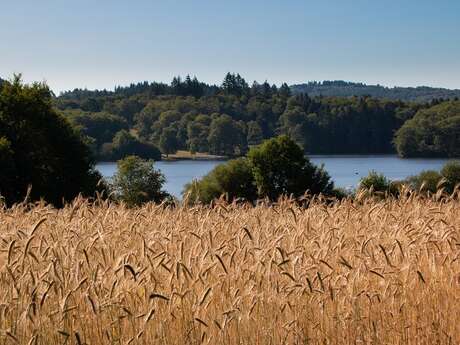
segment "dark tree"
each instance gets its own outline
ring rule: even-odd
[[[447,101],[435,105],[427,109],[422,109],[418,111],[414,117],[405,122],[403,126],[397,131],[394,141],[399,154],[403,157],[460,157],[460,101]]]
[[[190,202],[197,202],[208,203],[224,194],[229,201],[237,198],[248,201],[254,201],[257,197],[257,191],[252,171],[250,164],[246,158],[238,158],[219,165],[199,181],[193,181],[186,186],[183,194],[187,196]]]
[[[208,139],[210,150],[210,152],[214,154],[231,156],[242,155],[247,151],[247,147],[246,138],[240,125],[229,116],[227,115],[222,115],[212,121],[210,128]]]
[[[157,147],[150,143],[141,141],[125,130],[121,130],[115,135],[112,142],[103,144],[99,154],[98,158],[104,161],[116,161],[130,155],[136,155],[143,159],[161,160],[161,152]]]
[[[176,130],[174,128],[169,127],[165,128],[164,128],[161,134],[159,143],[161,151],[165,154],[167,155],[172,154],[176,152],[178,147],[177,134]]]
[[[248,154],[248,158],[251,163],[258,191],[260,197],[267,197],[272,200],[276,200],[279,196],[284,195],[298,197],[308,191],[314,194],[322,193],[325,194],[332,194],[333,190],[333,183],[325,170],[321,167],[319,168],[314,165],[305,157],[302,149],[292,140],[286,136],[281,136],[266,141],[259,146],[251,149]]]
[[[101,177],[94,169],[90,151],[82,140],[77,131],[73,129],[68,121],[54,110],[51,103],[51,92],[45,84],[25,85],[21,83],[20,76],[16,76],[12,82],[3,82],[0,91],[0,159],[2,164],[0,170],[0,193],[6,200],[10,204],[24,200],[29,185],[32,187],[30,195],[31,200],[37,200],[41,198],[60,207],[64,201],[70,201],[80,193],[87,196],[94,195]]]

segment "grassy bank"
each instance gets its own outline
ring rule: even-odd
[[[365,202],[361,205],[347,201],[331,205],[316,201],[306,210],[287,202],[271,207],[261,205],[256,207],[223,205],[212,208],[165,208],[151,204],[137,210],[111,204],[92,206],[81,200],[61,210],[40,206],[29,209],[18,207],[0,212],[0,344],[152,344],[455,344],[460,342],[460,266],[459,253],[460,225],[460,202],[452,200],[440,202],[412,197],[408,199]]]
[[[163,153],[162,158],[164,160],[217,160],[225,160],[229,158],[225,156],[214,155],[207,153],[192,153],[189,151],[178,150],[175,154],[164,155]]]

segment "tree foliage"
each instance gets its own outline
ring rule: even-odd
[[[359,182],[358,190],[364,190],[372,194],[378,193],[381,196],[386,196],[390,195],[397,196],[399,192],[399,187],[402,182],[392,181],[386,177],[382,174],[375,171],[370,171],[368,175],[360,179],[360,184]]]
[[[79,110],[95,116],[100,113],[115,116],[124,121],[130,130],[136,132],[140,140],[162,148],[163,153],[171,153],[177,150],[186,150],[194,152],[208,152],[219,155],[244,156],[248,146],[253,146],[281,134],[287,134],[300,145],[306,154],[362,154],[395,153],[394,134],[418,112],[435,104],[445,104],[442,100],[435,99],[428,103],[414,103],[370,97],[364,85],[353,85],[343,82],[328,82],[312,85],[306,90],[311,93],[299,92],[299,88],[291,88],[285,83],[279,86],[255,82],[250,86],[240,74],[228,73],[220,86],[208,85],[189,76],[184,79],[176,76],[170,85],[145,82],[124,87],[118,87],[113,91],[100,91],[76,90],[65,93],[56,99],[56,106],[66,112]],[[425,154],[426,150],[417,148],[418,134],[414,136],[426,123],[418,123],[401,130],[401,135],[396,141],[400,154],[404,156]],[[445,148],[436,155],[458,155],[455,137],[458,125],[456,119],[449,119],[440,125],[439,143],[434,144]],[[316,93],[317,88],[351,88],[358,92],[337,98],[333,93]],[[101,134],[94,134],[95,145],[101,145],[99,137],[105,137],[107,132],[101,129]]]
[[[440,171],[429,170],[423,171],[420,174],[412,176],[407,179],[407,183],[415,190],[425,192],[436,193],[441,188],[443,188],[445,192],[450,193],[454,192],[455,188],[460,188],[460,161],[449,161],[444,165]]]
[[[460,101],[450,101],[437,104],[427,109],[422,109],[416,113],[414,117],[404,123],[404,124],[397,132],[395,138],[395,143],[398,153],[403,157],[460,157]]]
[[[162,189],[165,179],[164,175],[154,168],[154,162],[151,160],[144,160],[136,156],[128,156],[117,162],[118,170],[112,180],[111,185],[114,196],[119,200],[124,201],[129,207],[139,206],[146,202],[152,201],[157,203],[162,201],[170,196]]]
[[[304,155],[303,151],[293,140],[286,136],[282,136],[265,141],[259,146],[252,148],[248,154],[248,158],[251,163],[255,180],[258,190],[259,197],[267,197],[272,200],[276,200],[280,195],[292,195],[297,198],[308,191],[314,194],[322,193],[325,194],[331,194],[333,190],[333,184],[327,172],[321,167],[317,167],[310,162]]]
[[[112,161],[116,161],[130,155],[135,155],[144,159],[161,160],[161,153],[157,147],[150,143],[140,141],[126,130],[122,130],[116,133],[111,143],[107,143],[103,144],[98,156],[101,160]]]
[[[196,180],[186,185],[184,193],[191,202],[199,201],[203,203],[209,203],[213,200],[219,198],[222,194],[229,200],[233,200],[237,198],[248,201],[254,201],[257,197],[257,191],[251,167],[249,161],[245,158],[238,158],[219,165],[200,180]]]
[[[328,174],[323,168],[314,166],[308,159],[304,157],[302,149],[293,141],[284,135],[267,141],[251,149],[246,157],[232,160],[218,166],[200,180],[194,181],[186,186],[184,194],[188,194],[190,201],[199,201],[206,204],[224,194],[230,201],[238,198],[248,201],[253,201],[259,198],[268,198],[274,201],[283,195],[297,197],[301,196],[307,191],[314,194],[322,193],[328,195],[334,195],[333,183]]]
[[[97,185],[101,177],[93,168],[93,162],[90,151],[78,133],[65,118],[60,115],[52,108],[51,93],[46,84],[38,83],[31,85],[25,85],[20,81],[20,76],[16,76],[13,81],[3,83],[0,89],[0,193],[9,204],[22,201],[30,185],[32,188],[29,197],[33,200],[43,199],[58,206],[62,205],[63,201],[70,201],[80,193],[90,197],[98,189]]]
[[[455,188],[459,188],[460,186],[460,161],[451,161],[446,163],[443,167],[440,172],[442,176],[445,180],[444,186],[447,192],[451,193],[453,192]]]
[[[440,185],[442,178],[441,174],[437,171],[433,170],[425,170],[416,175],[407,178],[407,182],[410,187],[419,192],[425,192],[436,193]]]
[[[163,128],[160,138],[159,145],[162,152],[168,155],[176,152],[178,148],[177,131],[172,127],[165,127],[167,128]]]

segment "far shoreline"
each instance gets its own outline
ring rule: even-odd
[[[191,152],[187,151],[177,151],[177,153],[168,155],[162,154],[162,161],[179,161],[183,160],[206,161],[214,161],[218,160],[225,161],[231,158],[228,158],[230,157],[219,155],[214,155],[206,153],[196,153],[192,154]]]
[[[323,153],[321,154],[306,154],[306,157],[310,159],[319,158],[364,158],[393,157],[404,161],[431,160],[460,160],[460,157],[435,157],[431,156],[423,157],[401,157],[396,153],[387,153],[365,154],[354,153],[334,154],[327,154]],[[169,162],[192,161],[220,161],[224,162],[239,157],[237,156],[233,157],[218,155],[214,155],[206,153],[197,153],[193,154],[188,151],[178,151],[177,153],[168,155],[162,154],[161,160],[153,160],[156,162]],[[102,164],[117,163],[117,160],[97,160],[95,164]],[[243,157],[245,156],[238,156]]]

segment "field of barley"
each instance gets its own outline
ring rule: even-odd
[[[438,201],[413,195],[394,200],[356,202],[349,200],[330,204],[314,199],[307,208],[288,201],[254,207],[221,203],[214,207],[166,207],[150,204],[138,209],[102,202],[93,204],[81,199],[60,210],[45,205],[21,206],[0,210],[0,344],[121,344],[460,344],[460,202],[453,199]]]

